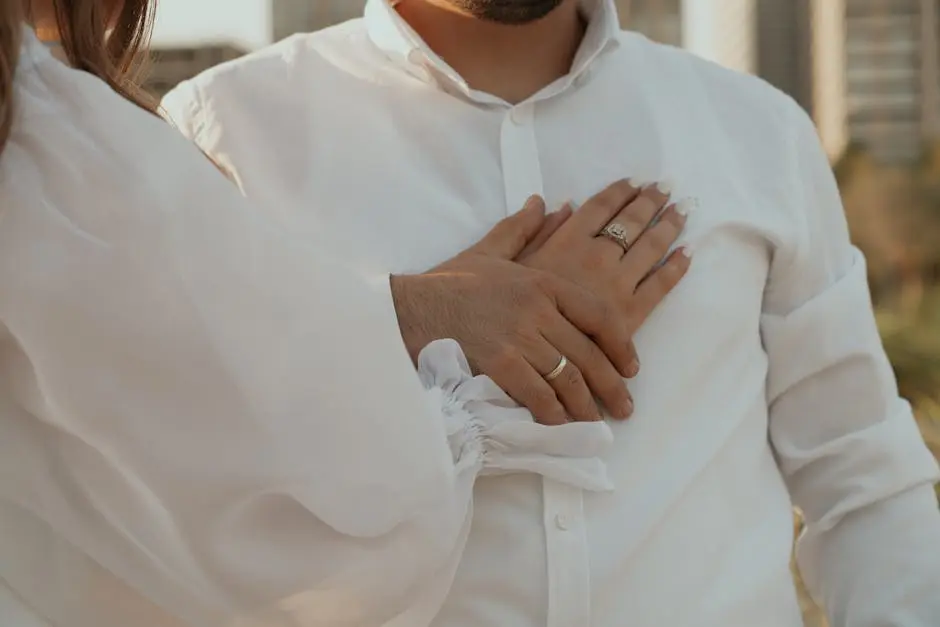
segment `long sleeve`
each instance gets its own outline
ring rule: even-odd
[[[412,627],[430,620],[456,566],[469,525],[473,479],[481,472],[541,472],[589,489],[608,489],[597,455],[610,436],[598,425],[545,433],[488,382],[471,378],[455,343],[430,346],[418,377],[402,344],[385,277],[361,277],[312,242],[297,241],[268,222],[189,144],[165,124],[122,101],[96,80],[48,59],[33,45],[19,70],[17,98],[21,114],[0,164],[0,369],[0,582],[51,625],[75,627],[256,627],[379,626],[395,618]],[[513,456],[513,442],[548,441],[552,454]]]
[[[798,544],[797,561],[810,590],[826,606],[833,627],[928,627],[940,622],[940,511],[931,485],[939,479],[937,464],[919,434],[909,404],[899,397],[895,378],[880,341],[870,300],[864,258],[851,244],[837,186],[810,120],[793,104],[790,110],[793,146],[789,176],[798,231],[794,245],[777,250],[765,299],[762,334],[770,365],[768,389],[771,440],[794,501],[806,518],[806,529]]]

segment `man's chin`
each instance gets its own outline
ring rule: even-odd
[[[480,20],[507,25],[523,25],[535,22],[545,17],[562,4],[566,0],[450,0],[463,11]]]

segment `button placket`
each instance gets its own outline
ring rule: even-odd
[[[547,579],[549,604],[547,627],[581,627],[589,624],[590,613],[589,560],[581,490],[543,477],[543,511],[546,540]],[[526,199],[533,194],[544,194],[542,174],[535,131],[536,106],[532,101],[514,106],[507,111],[501,127],[500,142],[505,198],[508,213],[513,213],[521,209]]]
[[[546,540],[548,583],[548,615],[547,627],[570,627],[590,624],[590,568],[585,521],[583,510],[583,493],[580,489],[543,478],[543,494]]]
[[[508,215],[519,211],[527,198],[533,194],[543,194],[543,186],[541,169],[535,132],[535,105],[531,103],[523,103],[509,109],[501,126],[500,143],[506,207]]]

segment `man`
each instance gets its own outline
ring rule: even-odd
[[[631,386],[636,408],[630,422],[612,424],[616,440],[606,457],[615,493],[587,493],[535,475],[497,476],[477,483],[470,540],[445,605],[433,624],[446,627],[493,625],[571,627],[768,625],[794,627],[802,621],[788,569],[792,531],[791,502],[802,508],[808,524],[797,555],[808,587],[826,604],[833,627],[879,625],[928,626],[940,621],[940,513],[931,487],[939,473],[896,386],[874,324],[862,256],[850,245],[837,189],[809,119],[793,102],[756,79],[742,76],[620,30],[613,3],[606,0],[369,0],[363,18],[311,35],[298,36],[181,85],[164,103],[171,119],[232,172],[245,192],[274,208],[292,229],[327,233],[365,266],[400,272],[422,271],[466,246],[532,193],[542,193],[551,205],[585,198],[625,171],[644,181],[669,179],[671,196],[697,206],[683,237],[696,251],[691,273],[645,324],[635,341],[644,367]],[[543,267],[568,276],[572,266],[563,247],[548,247]]]

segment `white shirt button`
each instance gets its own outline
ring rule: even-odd
[[[530,121],[532,112],[532,104],[524,104],[514,107],[510,112],[510,118],[515,125],[522,125],[527,123]]]
[[[560,514],[555,515],[555,524],[558,529],[564,531],[568,530],[569,526],[569,521],[566,515]]]

